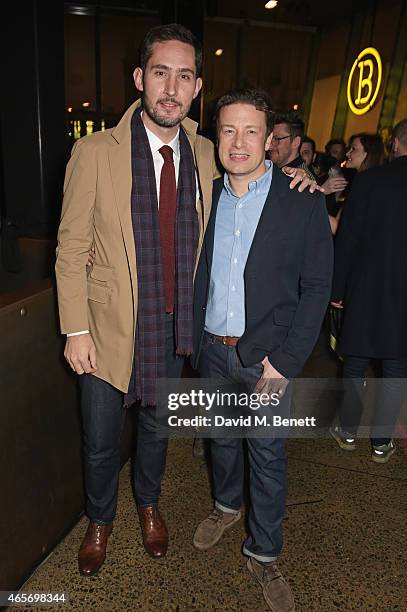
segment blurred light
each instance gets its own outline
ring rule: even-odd
[[[215,55],[219,57],[223,54],[223,49],[220,48],[215,51]]]
[[[66,12],[73,15],[84,16],[93,16],[95,13],[95,8],[93,7],[89,7],[78,4],[79,5],[73,5],[70,3],[65,3],[67,4],[66,8]]]
[[[83,103],[82,104],[83,107],[88,107],[90,106],[90,102],[85,102]]]
[[[73,109],[72,107],[68,107],[67,110],[70,114],[71,113]]]
[[[275,8],[278,4],[278,0],[270,0],[265,4],[265,8],[267,9],[271,9]]]
[[[299,109],[299,105],[298,104],[294,104],[293,106],[293,110],[297,111]]]
[[[101,131],[105,131],[105,121],[103,118],[101,121]]]
[[[90,120],[87,120],[86,123],[86,134],[88,135],[93,133],[94,122]]]
[[[74,129],[73,131],[75,140],[79,139],[81,136],[81,123],[79,120],[75,120],[77,121],[74,121]]]

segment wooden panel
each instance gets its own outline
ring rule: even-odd
[[[340,75],[336,75],[331,77],[319,80],[315,82],[313,97],[309,122],[307,132],[309,136],[315,140],[317,149],[323,151],[326,143],[330,139],[340,83]]]

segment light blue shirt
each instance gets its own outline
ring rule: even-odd
[[[244,270],[256,229],[271,185],[273,167],[271,161],[266,160],[267,170],[259,179],[249,182],[249,191],[239,198],[232,191],[227,174],[224,175],[224,184],[217,207],[214,238],[213,259],[210,280],[208,301],[206,311],[205,330],[215,335],[226,336],[242,336],[245,330],[245,309]]]

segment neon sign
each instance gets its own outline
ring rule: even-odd
[[[348,104],[353,113],[357,115],[362,115],[366,113],[373,107],[378,95],[382,78],[382,61],[379,53],[374,47],[369,47],[361,51],[355,61],[351,69],[348,80],[347,91]]]

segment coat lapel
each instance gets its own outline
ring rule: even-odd
[[[109,157],[112,181],[121,228],[133,283],[136,287],[136,255],[131,215],[131,194],[132,186],[131,163],[131,143],[130,138],[128,140],[114,145],[109,149]]]
[[[112,145],[109,151],[109,158],[112,182],[115,195],[115,200],[117,208],[131,276],[133,291],[137,292],[137,280],[136,251],[133,232],[131,214],[131,200],[132,180],[131,157],[131,120],[134,112],[140,105],[142,101],[138,100],[130,106],[118,124],[113,130],[111,134],[112,138]]]

